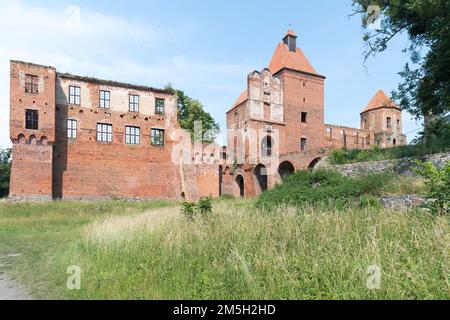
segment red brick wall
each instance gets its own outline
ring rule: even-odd
[[[55,82],[56,70],[51,67],[47,67],[26,63],[10,61],[10,136],[13,146],[12,163],[10,185],[10,197],[38,196],[51,199],[52,193],[52,147],[55,137]],[[39,119],[37,130],[25,129],[25,109],[37,110]],[[38,93],[25,93],[25,78],[27,74],[38,76]]]

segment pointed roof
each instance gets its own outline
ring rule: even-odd
[[[366,107],[362,110],[361,114],[372,110],[385,107],[386,108],[395,108],[399,110],[401,110],[384,92],[382,89],[378,90],[374,96],[370,101]]]
[[[231,108],[227,111],[229,112],[244,102],[248,99],[248,93],[247,89],[243,91],[233,104]]]
[[[290,29],[289,29],[286,34],[285,37],[291,35],[289,36],[297,37],[297,36],[294,30]]]
[[[321,76],[317,72],[306,57],[301,49],[297,48],[295,52],[289,51],[288,47],[283,43],[279,43],[275,50],[270,63],[269,68],[272,74],[276,74],[276,73],[284,68],[300,71]]]

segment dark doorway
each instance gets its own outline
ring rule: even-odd
[[[242,175],[238,175],[235,179],[236,182],[239,188],[240,197],[244,197],[245,195],[244,183],[244,179]]]
[[[265,166],[261,164],[260,164],[255,167],[254,172],[255,176],[259,186],[261,192],[267,190],[267,184],[268,186],[267,179],[267,170]]]
[[[322,158],[317,158],[315,159],[309,164],[308,169],[313,169],[321,159]]]
[[[221,166],[219,166],[219,173],[218,171],[219,177],[219,196],[222,196],[222,191],[223,175],[223,167]]]
[[[278,172],[280,176],[283,180],[288,176],[294,173],[295,171],[294,167],[291,162],[287,161],[284,161],[279,165]]]

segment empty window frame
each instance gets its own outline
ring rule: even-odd
[[[112,142],[112,126],[111,124],[97,123],[97,141],[102,142]]]
[[[306,123],[307,121],[307,112],[301,112],[301,121],[302,123]]]
[[[27,74],[25,76],[25,91],[26,93],[30,93],[37,94],[38,92],[38,76]]]
[[[140,128],[138,127],[130,126],[126,126],[125,129],[125,140],[126,144],[140,144]]]
[[[154,146],[164,146],[164,130],[162,129],[151,129],[151,144]]]
[[[158,114],[163,115],[165,111],[165,99],[160,98],[156,98],[155,101],[155,114]]]
[[[392,127],[391,118],[389,117],[387,117],[387,123],[386,121],[387,128],[391,128]]]
[[[137,95],[130,94],[129,97],[129,111],[134,112],[139,112],[139,96]]]
[[[72,139],[76,139],[77,137],[77,120],[71,119],[67,119],[67,138]]]
[[[307,147],[307,138],[301,138],[300,147],[301,147],[301,151],[305,151]]]
[[[81,93],[80,87],[76,86],[69,86],[69,104],[81,105],[80,104],[80,91]]]
[[[109,109],[110,107],[110,91],[100,90],[99,95],[100,100],[99,98],[100,103],[99,107],[102,108]]]
[[[33,110],[27,109],[25,112],[25,120],[26,118],[25,124],[25,128],[28,129],[34,130],[38,130],[38,112],[37,110]]]

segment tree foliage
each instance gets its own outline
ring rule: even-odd
[[[10,169],[11,167],[11,149],[0,149],[0,198],[8,196],[9,192]]]
[[[190,132],[192,138],[200,139],[200,137],[194,137],[195,129],[195,124],[197,121],[201,121],[202,128],[201,129],[201,141],[208,143],[213,143],[220,129],[219,125],[209,113],[204,110],[204,106],[201,102],[186,95],[183,91],[174,89],[169,83],[165,88],[177,94],[178,102],[178,120],[181,127],[182,128]]]
[[[374,30],[367,30],[363,38],[366,44],[365,59],[385,50],[392,39],[402,33],[406,33],[409,40],[409,46],[403,51],[409,53],[411,61],[404,66],[400,73],[403,80],[393,94],[393,98],[398,102],[403,109],[409,112],[418,119],[423,118],[425,122],[425,130],[423,134],[427,136],[427,129],[433,121],[450,113],[450,1],[446,0],[353,0],[354,14],[362,15],[363,25],[367,27],[367,23],[373,16],[373,5],[379,6],[381,15],[381,27]]]

